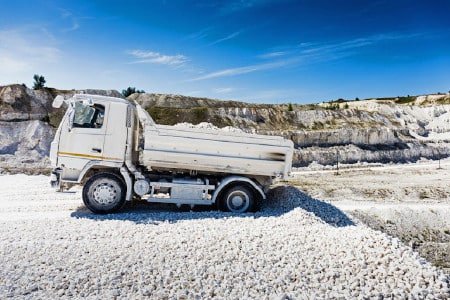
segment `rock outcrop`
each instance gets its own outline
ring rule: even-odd
[[[120,93],[116,91],[88,90],[76,91],[66,91],[51,89],[32,90],[20,85],[9,85],[0,87],[0,173],[5,172],[24,172],[33,173],[48,172],[50,163],[48,158],[51,142],[57,127],[64,111],[52,108],[52,101],[57,94],[63,94],[67,96],[76,93],[82,93],[97,94],[118,97],[122,97]]]
[[[40,120],[46,117],[51,110],[51,102],[53,98],[50,91],[46,89],[40,90],[34,90],[28,89],[20,85],[9,85],[11,86],[0,87],[0,121],[4,121],[9,122],[14,121],[18,122],[23,121],[36,120]]]

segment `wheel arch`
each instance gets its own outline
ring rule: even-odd
[[[89,179],[91,177],[100,172],[112,173],[118,176],[123,180],[126,187],[126,201],[132,200],[133,184],[133,180],[127,168],[120,164],[112,162],[98,161],[89,162],[81,172],[79,176],[78,182],[82,184],[86,183]]]
[[[116,175],[120,175],[120,169],[123,165],[121,163],[101,161],[99,160],[93,160],[86,164],[79,174],[78,179],[78,183],[83,184],[91,177],[97,173],[100,172],[106,172],[115,173]]]
[[[227,188],[240,184],[244,184],[250,186],[256,193],[256,195],[261,197],[261,199],[265,200],[266,196],[262,188],[252,180],[250,178],[241,176],[229,176],[220,181],[220,183],[218,187],[214,192],[213,196],[212,197],[212,203],[216,203],[219,198],[220,200],[220,196],[227,190]]]

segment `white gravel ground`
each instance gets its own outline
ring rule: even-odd
[[[235,215],[213,211],[182,212],[167,206],[163,211],[159,205],[131,205],[122,213],[103,216],[94,215],[83,208],[80,193],[55,193],[48,186],[48,178],[44,176],[7,175],[0,178],[0,298],[99,298],[204,299],[208,298],[237,299],[290,299],[383,298],[448,299],[450,295],[450,278],[424,260],[397,240],[353,221],[334,206],[308,197],[294,188],[278,188],[272,191],[270,199],[257,214]]]

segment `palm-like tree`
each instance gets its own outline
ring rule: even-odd
[[[34,90],[38,90],[44,88],[44,86],[46,82],[45,78],[41,75],[35,74],[33,77],[34,81],[33,88]]]

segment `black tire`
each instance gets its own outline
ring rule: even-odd
[[[224,211],[236,213],[241,213],[250,212],[254,210],[255,204],[255,194],[252,188],[245,185],[235,185],[227,188],[220,199],[220,210]]]
[[[124,206],[125,202],[126,187],[122,179],[116,174],[103,172],[94,175],[87,181],[83,188],[82,198],[86,207],[94,213],[101,214],[106,214],[116,212]]]

